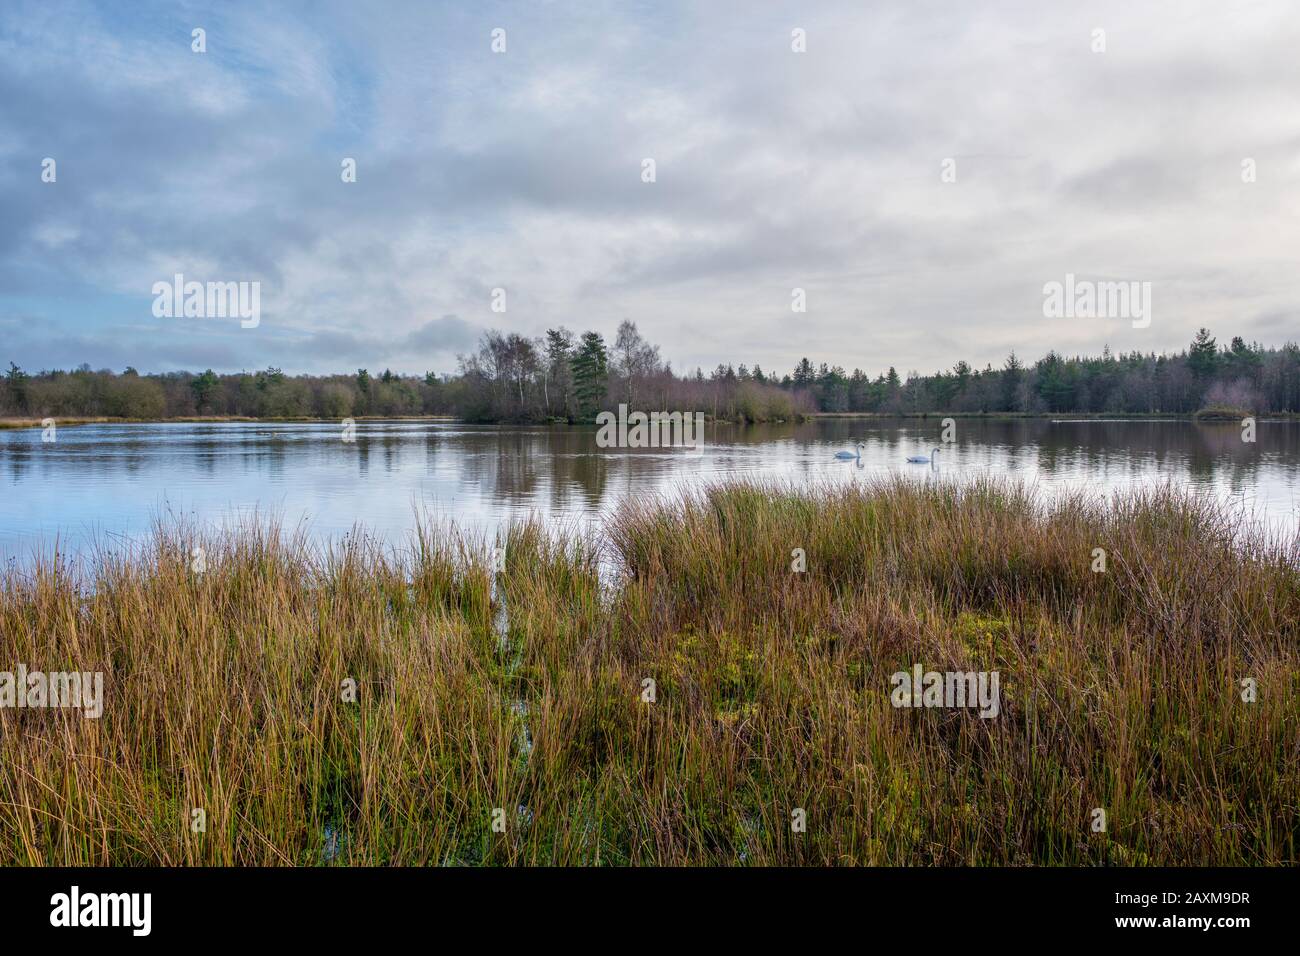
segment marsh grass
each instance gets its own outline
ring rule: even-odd
[[[1300,814],[1300,555],[1232,513],[1172,489],[1135,492],[1105,503],[1079,496],[1044,502],[1023,487],[988,481],[957,485],[896,481],[826,488],[730,484],[624,507],[599,535],[530,521],[510,526],[496,542],[464,535],[447,523],[418,519],[410,547],[395,552],[359,530],[325,547],[264,521],[216,534],[171,522],[141,548],[96,554],[82,566],[57,558],[2,572],[0,666],[104,672],[104,717],[90,721],[74,711],[0,710],[0,864],[124,865],[599,864],[1295,864]],[[986,721],[972,711],[894,709],[889,675],[917,663],[934,670],[999,670],[1002,713]],[[1105,808],[1108,831],[1092,833],[1090,812]],[[505,545],[504,571],[491,572],[492,545]],[[1092,572],[1093,548],[1107,550],[1107,572]],[[192,809],[205,809],[207,832],[191,832]],[[1243,702],[1240,680],[1255,679],[1259,699]],[[806,810],[807,832],[791,832],[793,809]],[[807,571],[791,571],[792,549],[805,550]],[[204,548],[206,570],[192,570],[193,547]],[[346,679],[357,682],[357,703],[342,699]],[[655,702],[641,700],[645,679],[655,681]],[[506,832],[491,829],[499,807]]]

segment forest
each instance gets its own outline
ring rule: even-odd
[[[1029,364],[1012,352],[999,367],[974,368],[963,360],[947,371],[900,376],[894,367],[875,375],[802,359],[786,374],[765,372],[759,365],[730,364],[679,374],[629,321],[622,322],[611,345],[598,332],[575,333],[561,326],[537,338],[488,330],[475,352],[459,356],[457,372],[416,376],[361,368],[350,374],[290,375],[277,367],[231,374],[185,371],[145,374],[129,367],[119,373],[85,364],[74,370],[25,371],[12,361],[0,380],[0,418],[38,417],[157,419],[193,417],[312,418],[447,415],[474,422],[591,422],[599,411],[625,402],[631,409],[700,412],[715,420],[750,422],[788,420],[812,413],[987,413],[1186,414],[1210,408],[1257,413],[1300,412],[1300,345],[1267,347],[1235,337],[1223,346],[1205,328],[1178,354],[1128,353],[1067,357],[1053,351]]]

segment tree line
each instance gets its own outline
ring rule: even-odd
[[[598,412],[625,403],[632,409],[705,413],[714,419],[743,422],[789,420],[811,412],[1187,413],[1217,407],[1258,412],[1300,412],[1300,348],[1294,343],[1271,349],[1235,337],[1224,347],[1202,328],[1187,349],[1174,354],[1104,352],[1098,357],[1065,357],[1054,351],[1028,365],[1013,353],[997,368],[974,369],[963,360],[947,371],[901,377],[893,367],[873,378],[861,371],[801,360],[790,373],[777,376],[743,364],[678,375],[630,321],[621,323],[611,347],[599,333],[551,329],[540,339],[489,330],[474,353],[460,356],[456,374],[414,376],[358,369],[355,374],[289,376],[279,368],[233,374],[181,372],[142,374],[129,367],[120,374],[88,366],[29,374],[12,362],[0,381],[0,415],[12,417],[115,417],[145,419],[212,416],[345,418],[359,416],[449,415],[476,422],[590,422]]]
[[[1220,346],[1208,330],[1201,328],[1188,347],[1177,353],[1112,353],[1108,347],[1096,357],[1066,357],[1055,351],[1028,365],[1012,352],[999,368],[974,369],[962,360],[950,370],[922,376],[914,372],[902,380],[894,367],[872,379],[856,368],[852,373],[823,364],[815,369],[805,357],[781,385],[810,394],[818,410],[825,412],[1111,413],[1116,414],[1194,413],[1203,409],[1260,412],[1294,412],[1300,410],[1300,346],[1290,342],[1279,348],[1268,348],[1234,337],[1228,346]]]

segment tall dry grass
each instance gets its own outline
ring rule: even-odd
[[[898,481],[820,490],[732,484],[624,508],[599,536],[526,521],[495,542],[464,536],[445,523],[418,524],[410,549],[391,551],[359,531],[324,549],[266,522],[207,537],[193,527],[161,527],[145,549],[4,571],[0,596],[0,669],[104,671],[106,708],[98,721],[62,710],[0,710],[0,864],[1246,864],[1296,863],[1300,816],[1300,553],[1207,501],[1166,489],[1103,502],[1077,497],[1046,502],[1018,486],[983,481],[959,486]],[[963,709],[894,709],[889,675],[918,663],[931,670],[998,670],[1002,711],[992,720]],[[1094,548],[1106,549],[1107,572],[1093,573]],[[1093,808],[1106,810],[1106,832],[1092,832]],[[206,811],[206,832],[192,832],[193,809]],[[492,545],[505,547],[502,571],[492,572]],[[1254,703],[1242,701],[1243,678],[1258,686]],[[192,549],[202,546],[207,570],[193,571]],[[793,549],[803,549],[807,571],[792,571]],[[791,829],[794,810],[805,811],[806,832]],[[350,678],[359,690],[354,704],[341,691]]]

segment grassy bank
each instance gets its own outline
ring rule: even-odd
[[[433,524],[417,530],[411,551],[396,555],[357,533],[325,550],[265,525],[204,539],[189,528],[168,528],[137,553],[4,572],[0,587],[0,666],[104,672],[104,714],[97,721],[68,710],[0,710],[0,864],[84,864],[1286,864],[1300,861],[1300,554],[1239,530],[1230,515],[1173,492],[1138,494],[1105,505],[1074,498],[1047,505],[1019,488],[982,482],[961,487],[899,482],[808,491],[734,485],[624,510],[598,538],[530,523],[503,535],[504,568],[494,576],[490,543]],[[988,720],[971,710],[894,708],[889,677],[918,663],[928,669],[1000,672],[1001,712]],[[1242,701],[1242,678],[1256,681],[1255,702]],[[804,549],[806,572],[791,571],[793,549]],[[1107,550],[1106,572],[1093,572],[1096,547]],[[1095,808],[1106,810],[1106,832],[1093,832]],[[194,808],[204,809],[206,832],[193,832]],[[792,829],[795,809],[804,810],[805,832]]]

